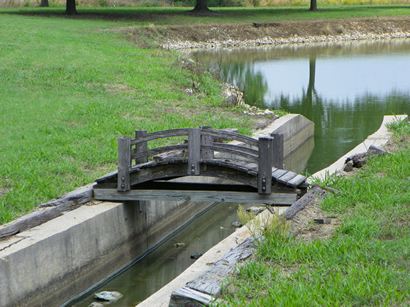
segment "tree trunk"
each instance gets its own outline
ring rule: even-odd
[[[207,2],[209,2],[206,0],[197,0],[196,5],[193,10],[195,12],[208,12],[209,10]]]
[[[75,0],[66,0],[66,12],[64,12],[68,15],[72,15],[77,14],[76,5],[76,4]]]
[[[310,9],[308,10],[313,11],[317,11],[317,0],[310,0]]]
[[[40,5],[40,7],[49,7],[49,3],[48,0],[41,0]]]

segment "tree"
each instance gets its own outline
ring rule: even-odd
[[[66,9],[65,13],[68,15],[72,15],[77,14],[76,5],[76,4],[75,0],[67,0],[66,3]]]
[[[313,11],[317,11],[317,0],[310,0],[310,9],[308,10]]]
[[[48,0],[41,0],[40,5],[40,7],[49,7],[49,3]]]
[[[201,13],[208,12],[210,11],[208,7],[208,0],[197,0],[196,3],[195,8],[194,6],[193,12],[197,12]]]

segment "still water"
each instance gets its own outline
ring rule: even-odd
[[[336,46],[298,47],[285,47],[261,50],[246,50],[206,52],[198,52],[194,56],[225,81],[235,84],[244,91],[246,103],[264,108],[282,109],[289,112],[302,114],[315,122],[315,131],[314,142],[307,142],[303,148],[307,160],[297,158],[298,163],[292,168],[300,172],[304,169],[312,173],[326,166],[351,149],[378,128],[384,114],[410,114],[410,40],[398,40],[389,42],[340,44]],[[126,271],[102,286],[98,290],[112,290],[119,291],[125,295],[115,306],[132,306],[146,298],[178,275],[194,262],[190,257],[192,253],[202,253],[233,232],[232,221],[236,220],[237,205],[221,204],[208,211],[176,236]],[[92,295],[88,295],[74,306],[87,306],[93,301]],[[176,248],[175,243],[184,242],[184,247]]]
[[[229,204],[219,204],[212,208],[197,219],[174,237],[161,246],[152,253],[142,259],[126,271],[110,281],[101,286],[90,294],[84,297],[78,302],[70,306],[87,306],[94,301],[93,296],[93,292],[105,290],[119,291],[125,296],[114,304],[108,306],[118,306],[125,307],[134,306],[162,287],[181,273],[196,260],[191,259],[191,255],[205,252],[213,246],[231,234],[236,229],[230,224],[237,219],[236,213],[239,205]],[[183,243],[184,246],[179,247],[179,243]]]
[[[410,40],[397,40],[386,42],[359,42],[328,46],[304,47],[284,47],[271,49],[237,50],[221,50],[213,52],[199,52],[195,54],[196,60],[201,62],[225,81],[237,86],[245,93],[245,101],[249,104],[264,108],[282,109],[288,112],[302,114],[315,123],[314,149],[306,168],[307,172],[312,173],[323,168],[351,149],[380,126],[384,114],[410,114]]]

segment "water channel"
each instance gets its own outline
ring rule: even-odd
[[[314,148],[305,168],[307,172],[312,173],[326,166],[351,149],[379,127],[384,114],[410,114],[410,40],[397,40],[386,42],[359,42],[328,46],[324,45],[306,48],[301,46],[251,50],[222,50],[211,52],[199,52],[194,54],[195,58],[221,77],[224,81],[237,85],[245,94],[245,100],[249,104],[265,108],[281,109],[293,113],[300,113],[315,122]],[[203,253],[235,230],[230,224],[237,219],[236,215],[237,205],[221,204],[208,211],[185,229],[152,253],[139,261],[126,271],[101,286],[98,290],[115,290],[125,294],[123,298],[112,306],[133,306],[153,293],[179,274],[195,261],[189,257],[195,253]],[[93,301],[91,293],[74,306],[87,306]],[[184,246],[178,248],[174,245],[179,242],[183,242]]]

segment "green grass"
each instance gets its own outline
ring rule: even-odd
[[[0,18],[0,166],[0,225],[31,210],[36,204],[47,201],[75,188],[91,182],[99,176],[116,168],[116,138],[122,135],[132,136],[134,129],[144,129],[151,131],[180,127],[192,127],[206,124],[217,128],[228,127],[239,127],[243,132],[250,133],[251,121],[234,110],[221,107],[220,87],[217,81],[207,74],[198,76],[182,68],[175,53],[153,49],[140,49],[120,35],[100,30],[114,26],[112,22],[16,16],[2,14]],[[188,96],[183,90],[192,86],[193,80],[199,85],[199,89],[194,96]]]
[[[271,231],[266,234],[266,239],[258,248],[256,258],[243,266],[225,289],[224,298],[229,305],[242,306],[401,306],[407,306],[410,301],[410,141],[410,123],[394,126],[397,142],[402,144],[402,148],[394,154],[373,158],[355,177],[339,177],[333,179],[332,187],[341,190],[340,194],[327,196],[321,207],[330,215],[338,215],[342,223],[330,239],[323,240],[303,241],[282,232]]]

